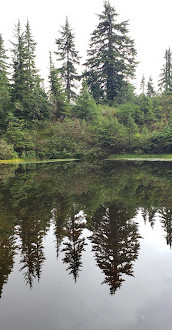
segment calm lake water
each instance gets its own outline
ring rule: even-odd
[[[172,322],[172,248],[172,162],[106,162],[99,164],[89,164],[78,162],[23,165],[0,165],[0,329],[5,330],[137,330],[170,330]]]

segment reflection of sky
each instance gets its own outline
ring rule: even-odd
[[[138,261],[135,263],[134,272],[135,281],[132,281],[131,278],[126,281],[121,291],[121,296],[124,294],[126,298],[123,302],[123,311],[125,315],[124,309],[128,310],[130,320],[124,319],[123,325],[119,324],[120,329],[131,330],[142,329],[144,330],[149,329],[153,330],[168,329],[172,319],[170,308],[172,300],[171,296],[172,290],[172,252],[166,244],[165,235],[157,216],[154,228],[153,230],[149,224],[145,225],[140,214],[137,219],[139,223],[140,232],[143,238],[141,241],[141,247]]]
[[[139,224],[139,230],[142,237],[140,241],[141,246],[138,260],[134,263],[134,277],[129,277],[125,276],[125,281],[115,295],[110,296],[108,285],[102,284],[104,277],[99,268],[95,266],[94,254],[91,250],[91,244],[89,240],[82,257],[83,268],[75,285],[72,277],[65,271],[66,265],[62,263],[63,253],[59,254],[58,261],[56,257],[55,239],[52,225],[48,234],[44,239],[46,260],[43,266],[42,276],[38,285],[35,281],[32,291],[24,284],[23,274],[18,272],[20,268],[18,257],[16,257],[16,263],[13,272],[10,274],[8,284],[4,286],[3,294],[0,303],[0,313],[1,325],[3,330],[70,330],[135,330],[139,329],[144,330],[164,330],[169,329],[172,321],[171,304],[172,306],[172,252],[169,246],[166,245],[165,234],[159,222],[159,217],[156,218],[154,229],[153,230],[148,222],[145,226],[140,212],[136,219]],[[90,232],[85,229],[83,233],[84,238],[90,236]]]

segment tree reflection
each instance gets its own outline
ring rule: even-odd
[[[93,234],[91,237],[91,241],[93,244],[93,251],[95,251],[96,260],[98,265],[105,275],[105,279],[103,283],[107,283],[110,287],[110,293],[114,294],[118,288],[120,288],[122,283],[124,280],[123,276],[126,274],[127,275],[133,276],[133,263],[138,257],[139,244],[138,240],[139,236],[138,231],[137,224],[130,220],[130,215],[125,205],[119,202],[112,202],[111,204],[109,203],[100,207],[93,218],[93,223],[92,228]]]
[[[167,244],[172,245],[172,212],[170,207],[172,203],[171,167],[170,163],[147,163],[116,162],[105,162],[88,164],[84,162],[66,163],[33,164],[12,166],[1,166],[0,173],[0,292],[2,292],[3,283],[7,282],[8,276],[12,270],[15,251],[14,229],[17,225],[19,239],[21,243],[20,247],[21,257],[21,269],[23,270],[26,282],[32,287],[34,278],[40,279],[43,264],[45,259],[43,247],[43,238],[49,226],[53,223],[57,246],[57,257],[61,249],[63,256],[63,262],[67,265],[69,273],[73,275],[75,281],[77,280],[79,273],[82,268],[82,252],[84,251],[85,243],[82,233],[85,226],[93,231],[92,241],[97,263],[102,270],[105,277],[105,282],[109,284],[111,293],[114,293],[124,280],[125,274],[133,276],[133,262],[137,257],[139,247],[137,225],[130,220],[141,207],[144,220],[149,221],[153,229],[157,213],[160,209],[161,221],[166,232]],[[87,226],[84,222],[85,218],[79,210],[83,210],[87,215]]]
[[[151,208],[142,208],[142,215],[145,223],[145,225],[148,220],[150,224],[153,229],[155,224],[156,219],[155,217],[158,211],[158,209],[154,207],[149,207]]]
[[[166,240],[168,246],[169,244],[171,249],[172,244],[172,209],[170,208],[165,208],[165,207],[161,209],[159,213],[160,213],[161,217],[161,221],[166,233]]]
[[[13,268],[14,263],[15,247],[15,241],[14,236],[8,236],[7,238],[0,242],[0,298],[1,298],[3,286],[6,282],[7,284],[8,277],[11,272]]]
[[[23,220],[22,221],[18,233],[21,239],[21,245],[20,249],[22,257],[21,261],[20,262],[22,265],[21,270],[24,270],[24,277],[27,285],[28,283],[31,289],[32,286],[34,277],[35,278],[40,279],[42,265],[45,259],[42,240],[43,238],[44,232],[41,227],[41,220],[36,220],[27,218]]]
[[[15,257],[17,247],[16,246],[15,224],[15,218],[12,213],[10,208],[6,208],[5,205],[5,198],[4,194],[1,194],[3,191],[2,187],[0,186],[0,206],[1,204],[0,211],[0,298],[1,298],[3,287],[4,284],[7,283],[9,275],[11,272],[13,268],[14,262],[14,255]],[[4,203],[3,201],[4,198]]]
[[[66,234],[65,225],[66,227],[66,219],[69,207],[69,203],[68,200],[65,199],[63,195],[60,194],[55,204],[55,206],[51,211],[53,223],[55,228],[54,230],[54,234],[56,238],[56,248],[57,258],[58,258],[60,250],[60,247],[64,238]]]
[[[83,230],[85,227],[85,219],[81,211],[78,214],[78,210],[76,210],[75,206],[73,206],[72,213],[70,217],[67,222],[66,233],[65,232],[67,239],[68,237],[68,241],[63,243],[64,247],[61,252],[65,252],[65,257],[63,258],[63,262],[67,264],[68,264],[68,268],[69,274],[72,274],[75,281],[76,283],[77,278],[79,275],[79,271],[81,270],[82,264],[81,257],[82,259],[82,252],[85,250],[84,247],[86,245],[85,240],[86,239],[81,237]]]

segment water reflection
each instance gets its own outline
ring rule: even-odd
[[[84,252],[84,246],[86,245],[85,240],[85,238],[82,238],[82,232],[86,225],[84,221],[84,217],[82,213],[78,212],[78,211],[74,204],[73,207],[71,211],[71,215],[69,219],[67,219],[67,222],[65,230],[65,235],[68,240],[66,240],[68,241],[63,243],[63,247],[62,252],[65,252],[65,257],[61,260],[68,265],[67,272],[68,270],[70,275],[71,273],[76,283],[77,278],[79,275],[79,271],[81,271],[82,265],[82,261],[81,261],[83,250]]]
[[[2,291],[4,283],[7,283],[9,274],[10,274],[13,268],[14,263],[15,247],[15,240],[14,236],[7,236],[5,239],[1,240],[0,241],[1,242],[0,245],[0,297],[1,299]]]
[[[40,280],[46,258],[44,251],[43,240],[53,223],[57,258],[62,260],[66,268],[67,273],[72,275],[76,283],[83,268],[82,257],[85,251],[87,241],[83,236],[83,231],[85,227],[90,231],[89,238],[97,265],[102,271],[104,278],[103,283],[108,284],[110,293],[114,294],[121,286],[127,275],[134,276],[133,266],[139,254],[139,248],[140,234],[138,230],[138,225],[134,219],[140,208],[142,212],[143,220],[150,223],[153,229],[158,214],[161,218],[161,223],[165,233],[167,243],[171,248],[172,240],[172,211],[170,207],[172,203],[172,190],[171,165],[166,163],[158,164],[153,163],[149,164],[113,163],[107,163],[99,165],[78,163],[74,164],[48,164],[29,166],[1,166],[0,171],[1,178],[0,185],[0,203],[1,207],[0,216],[0,297],[2,292],[3,285],[8,282],[8,277],[14,266],[14,257],[18,252],[20,260],[20,270],[23,274],[25,283],[32,287],[35,279]],[[17,237],[19,244],[15,243]]]
[[[166,233],[166,240],[168,246],[169,244],[171,249],[172,241],[172,209],[166,207],[162,207],[164,208],[161,208],[159,212],[161,217],[161,221],[164,229]]]
[[[142,215],[145,223],[146,225],[147,221],[149,222],[152,228],[153,228],[156,220],[156,216],[158,211],[158,209],[154,207],[150,207],[152,208],[142,208]]]
[[[43,250],[43,244],[42,242],[43,236],[45,232],[42,230],[41,225],[41,220],[38,220],[25,218],[21,221],[21,225],[19,226],[18,235],[20,237],[21,241],[21,245],[19,248],[21,253],[21,257],[20,264],[22,265],[20,269],[25,271],[24,272],[24,276],[26,284],[29,284],[30,288],[32,287],[33,283],[33,279],[36,278],[39,280],[41,276],[41,272],[43,261],[44,263],[45,258]]]
[[[100,207],[93,218],[93,222],[92,226],[93,234],[91,238],[93,245],[93,251],[95,251],[96,260],[98,265],[102,270],[105,275],[105,279],[103,283],[107,283],[110,287],[110,293],[114,294],[121,285],[124,280],[123,276],[124,274],[132,276],[133,274],[133,262],[137,259],[138,255],[139,245],[138,238],[140,238],[138,231],[137,224],[131,220],[131,215],[129,211],[123,203],[116,201],[117,202],[108,203]]]

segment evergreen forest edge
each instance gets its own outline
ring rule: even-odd
[[[3,38],[0,33],[0,159],[24,158],[55,159],[61,158],[102,157],[112,154],[121,153],[133,153],[137,154],[148,153],[172,153],[172,54],[170,48],[165,51],[164,64],[160,74],[158,93],[154,88],[151,76],[146,84],[144,75],[141,82],[141,95],[135,95],[135,89],[131,82],[134,77],[136,65],[136,51],[134,42],[129,36],[128,21],[118,23],[116,10],[105,0],[102,13],[98,15],[99,23],[91,35],[89,49],[87,53],[87,58],[82,74],[78,74],[77,69],[81,63],[81,59],[75,45],[75,38],[67,17],[56,40],[55,65],[50,51],[49,60],[49,87],[47,93],[44,89],[43,81],[40,77],[35,62],[36,43],[33,38],[29,22],[28,20],[23,30],[19,20],[15,27],[14,40],[11,44],[11,59],[7,57]],[[76,91],[78,84],[82,84],[78,96]]]

